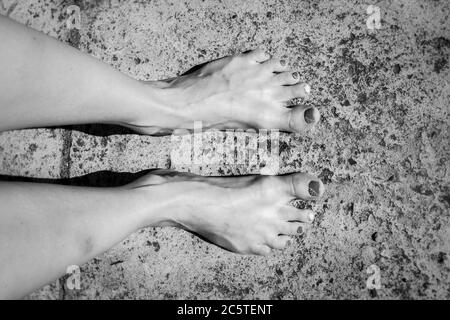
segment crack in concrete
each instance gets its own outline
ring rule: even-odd
[[[60,178],[70,178],[71,164],[70,154],[71,150],[72,142],[72,131],[68,130],[63,130],[62,134],[63,140],[62,152],[60,168]]]

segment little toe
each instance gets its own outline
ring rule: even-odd
[[[283,73],[276,74],[273,78],[273,84],[276,85],[293,85],[298,83],[299,81],[300,76],[298,72],[281,72]]]
[[[269,54],[262,49],[260,48],[257,49],[248,51],[242,54],[244,55],[244,56],[253,61],[260,63],[264,62],[270,59],[270,54]]]

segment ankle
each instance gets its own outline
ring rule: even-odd
[[[130,195],[131,203],[136,206],[137,219],[138,223],[138,229],[150,227],[176,226],[176,221],[179,214],[176,209],[181,207],[177,204],[180,202],[176,194],[172,193],[174,191],[169,190],[165,184],[159,185],[150,185],[123,190]]]
[[[134,106],[130,110],[130,114],[128,118],[124,123],[129,126],[144,127],[176,128],[181,121],[180,108],[177,108],[177,104],[175,100],[178,94],[175,90],[161,85],[160,82],[151,82],[137,81],[136,89],[133,91],[134,97],[130,99],[133,99]]]

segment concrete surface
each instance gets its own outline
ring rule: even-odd
[[[303,170],[319,175],[327,185],[327,193],[323,200],[308,204],[319,213],[312,229],[296,239],[290,248],[269,258],[247,257],[224,252],[182,231],[171,229],[146,229],[134,234],[107,252],[81,267],[81,290],[69,290],[62,279],[31,294],[30,299],[143,298],[208,298],[341,299],[345,298],[378,299],[450,298],[450,255],[449,103],[450,5],[448,1],[288,1],[36,1],[13,1],[1,0],[0,12],[83,50],[138,79],[167,78],[208,60],[259,46],[278,56],[286,55],[291,63],[313,87],[312,98],[306,103],[319,107],[324,118],[314,132],[290,137],[279,149],[289,155],[289,171]],[[12,175],[26,175],[27,169],[21,164],[34,163],[35,177],[57,177],[63,169],[71,175],[80,174],[75,167],[68,171],[63,167],[74,161],[74,140],[65,146],[61,130],[31,133],[39,142],[36,149],[22,140],[22,133],[17,132],[1,140],[2,175],[7,170]],[[65,8],[72,3],[80,6],[82,19],[80,32],[67,30]],[[366,25],[367,7],[374,3],[381,8],[381,29],[369,30]],[[374,289],[365,282],[373,277],[372,264],[379,268],[381,289]],[[84,126],[75,128],[89,133],[105,132],[105,127]],[[100,156],[82,161],[95,169]],[[13,143],[15,154],[5,153],[9,141]],[[228,172],[226,168],[213,168],[224,175]],[[156,153],[160,156],[164,151],[162,146]]]
[[[256,174],[273,175],[299,171],[301,165],[298,158],[305,159],[310,152],[308,144],[302,144],[303,139],[275,130],[257,132],[251,131],[208,131],[190,134],[176,135],[168,135],[160,137],[130,134],[98,136],[74,130],[62,129],[46,129],[42,128],[0,132],[0,146],[2,164],[0,168],[0,175],[12,179],[18,178],[45,179],[66,179],[77,178],[103,171],[118,173],[138,173],[144,170],[159,169],[166,169],[208,176],[226,176]]]

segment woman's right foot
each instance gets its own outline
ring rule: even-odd
[[[272,249],[282,249],[286,247],[292,236],[302,233],[314,219],[314,213],[310,210],[302,210],[292,207],[289,203],[292,199],[314,200],[321,196],[325,190],[321,181],[317,178],[308,174],[298,173],[281,176],[260,176],[226,177],[221,178],[182,174],[170,171],[164,171],[154,174],[150,174],[130,184],[126,188],[140,189],[144,191],[148,188],[165,185],[171,194],[170,205],[164,209],[172,218],[165,225],[177,226],[199,235],[219,246],[231,251],[244,254],[268,255]]]
[[[298,132],[311,127],[319,121],[320,115],[317,108],[298,105],[289,107],[289,101],[295,98],[307,98],[311,89],[307,83],[300,83],[300,73],[289,69],[286,60],[273,59],[263,51],[258,49],[250,52],[222,58],[194,68],[185,74],[169,80],[148,83],[163,90],[162,100],[167,107],[172,123],[165,128],[148,127],[153,115],[148,115],[148,120],[144,117],[128,126],[143,133],[153,133],[159,129],[192,129],[194,121],[202,121],[203,128],[249,128],[278,129],[289,132]]]

